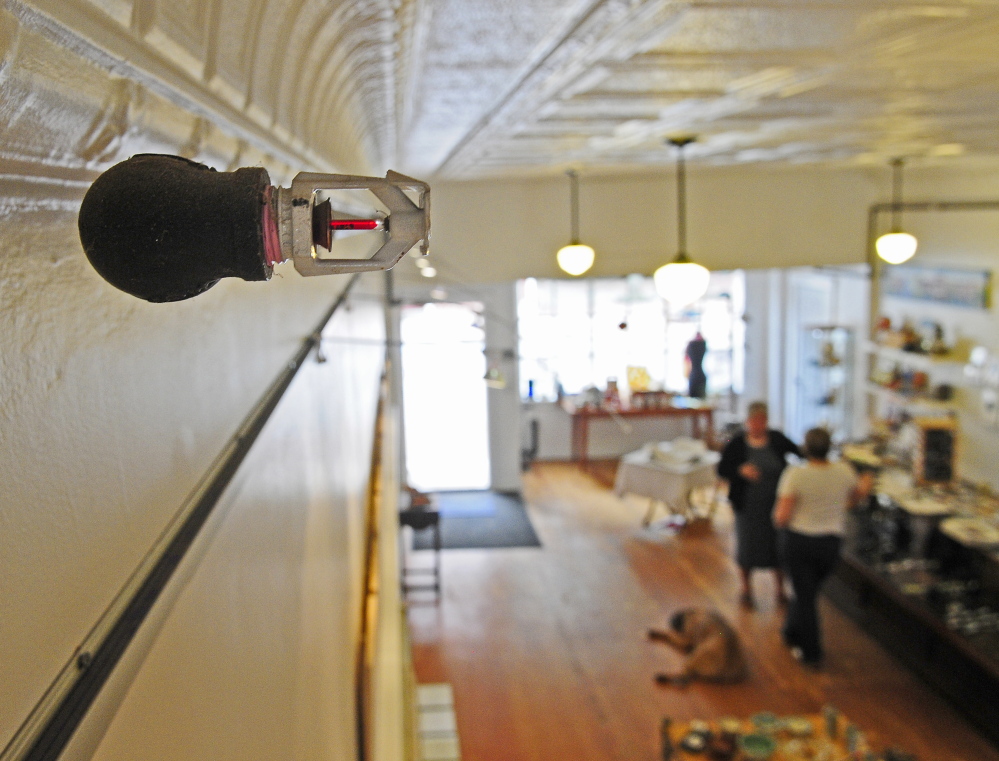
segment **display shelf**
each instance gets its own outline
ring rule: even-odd
[[[906,351],[899,348],[887,346],[869,340],[864,343],[864,351],[880,359],[892,361],[909,368],[933,374],[934,379],[938,382],[944,382],[955,384],[963,382],[964,376],[964,367],[967,362],[967,357],[962,353],[950,353],[942,355],[935,355]]]
[[[957,411],[957,405],[954,400],[946,401],[937,400],[924,396],[903,394],[870,381],[866,385],[866,391],[870,394],[877,397],[881,400],[899,407],[905,407],[914,411],[923,410],[939,414],[949,414]]]
[[[964,364],[959,358],[959,353],[944,355],[932,355],[906,351],[869,340],[864,343],[864,348],[870,358],[868,378],[864,388],[871,402],[867,407],[870,417],[891,419],[901,412],[914,416],[936,417],[957,414],[956,389],[964,385]],[[900,385],[899,389],[885,385],[889,382]],[[937,392],[945,399],[936,398]]]

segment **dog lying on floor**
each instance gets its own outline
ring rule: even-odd
[[[740,681],[746,677],[746,661],[736,632],[717,612],[707,609],[691,608],[678,611],[670,619],[670,630],[649,629],[648,639],[666,643],[689,656],[682,671],[676,674],[658,673],[655,678],[658,683],[684,685],[693,679],[718,683],[732,683]]]

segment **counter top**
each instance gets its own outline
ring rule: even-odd
[[[921,487],[913,485],[912,475],[900,468],[888,468],[879,472],[874,493],[881,499],[889,499],[891,503],[912,516],[932,518],[948,518],[952,516],[963,519],[972,519],[980,525],[981,531],[967,533],[962,540],[960,533],[952,535],[955,540],[970,545],[973,541],[973,534],[980,537],[974,546],[982,546],[986,534],[992,535],[985,527],[994,527],[996,541],[999,545],[999,499],[967,486],[941,487],[937,486]]]

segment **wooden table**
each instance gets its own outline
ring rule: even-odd
[[[650,500],[649,508],[643,520],[643,526],[648,526],[654,516],[656,505],[662,502],[671,515],[677,516],[686,522],[696,517],[690,501],[690,492],[696,488],[707,487],[714,488],[717,481],[716,468],[721,456],[716,452],[708,451],[701,454],[693,461],[674,463],[666,462],[656,458],[652,447],[645,448],[625,455],[620,460],[615,480],[614,492],[619,496],[630,493],[646,497]],[[710,503],[714,506],[714,491]],[[702,517],[711,517],[710,508],[708,514]]]
[[[563,402],[562,407],[571,416],[571,452],[572,460],[584,465],[588,462],[589,426],[591,420],[621,418],[625,419],[648,418],[688,418],[691,422],[693,437],[703,439],[711,446],[713,439],[713,407],[679,407],[673,406],[637,409],[633,408],[626,408],[611,410],[600,407],[584,406],[578,407],[569,402]]]

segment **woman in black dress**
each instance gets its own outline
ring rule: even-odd
[[[769,428],[767,405],[763,402],[753,402],[749,407],[744,431],[729,442],[724,449],[717,469],[718,475],[729,482],[729,499],[735,514],[736,546],[736,560],[741,572],[741,603],[752,607],[751,571],[756,568],[772,569],[775,575],[778,602],[786,603],[783,578],[777,551],[776,533],[772,520],[779,479],[786,465],[786,456],[790,454],[801,455],[798,447],[781,432]]]

